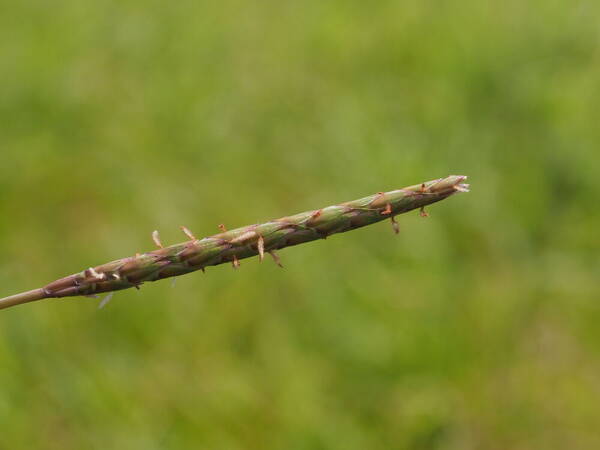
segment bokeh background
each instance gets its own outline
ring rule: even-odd
[[[224,265],[196,274],[119,293],[104,310],[92,299],[47,300],[0,312],[0,449],[486,449],[600,449],[600,210],[600,3],[593,1],[354,1],[254,2],[22,0],[0,6],[0,297],[35,288],[84,268],[153,248],[149,233],[158,228],[165,243],[183,241],[178,225],[188,225],[199,237],[216,233],[219,222],[232,228],[453,174],[468,174],[473,191],[432,206],[427,220],[414,213],[399,217],[402,232],[396,238],[387,222],[280,252],[286,269],[247,259],[237,272]]]

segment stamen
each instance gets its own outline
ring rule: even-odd
[[[88,270],[92,277],[98,280],[103,280],[106,278],[106,274],[102,273],[98,273],[94,268],[89,268]]]
[[[161,242],[158,230],[154,230],[152,234],[152,238],[155,244],[158,248],[164,248],[162,242]]]
[[[395,234],[398,234],[399,232],[399,225],[394,216],[390,217],[391,224]]]
[[[279,267],[283,268],[283,266],[281,263],[281,261],[278,255],[275,251],[276,250],[270,250],[268,253],[270,254],[275,262]]]
[[[98,307],[98,309],[100,309],[104,307],[113,297],[114,296],[114,292],[110,292],[109,294],[104,297],[104,298],[100,303]]]
[[[257,246],[259,254],[259,259],[261,263],[264,259],[264,238],[261,236],[260,235],[257,244]]]
[[[193,234],[187,227],[183,226],[180,227],[184,234],[192,240],[194,241],[197,240]]]

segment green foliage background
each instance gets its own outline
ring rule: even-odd
[[[469,174],[473,191],[433,206],[427,221],[414,214],[400,217],[401,233],[397,238],[386,223],[281,252],[285,271],[270,262],[243,261],[239,272],[223,266],[180,278],[174,289],[167,281],[120,293],[103,311],[90,299],[49,300],[0,312],[0,449],[21,449],[573,449],[600,448],[600,303],[599,214],[600,180],[600,3],[590,0],[365,2],[361,1],[250,2],[23,0],[0,5],[0,297],[36,287],[89,266],[151,249],[150,231],[159,229],[165,243],[185,240],[177,226],[184,224],[200,236],[214,234],[220,222],[232,228],[452,174]]]

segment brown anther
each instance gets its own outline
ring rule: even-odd
[[[391,224],[395,234],[398,234],[399,232],[399,225],[394,216],[390,217]]]
[[[259,260],[261,263],[264,259],[264,238],[261,236],[260,235],[257,243],[257,247],[259,254]]]
[[[420,216],[424,218],[430,217],[429,216],[429,214],[425,211],[425,207],[424,206],[420,208]]]
[[[152,236],[153,241],[158,248],[164,248],[162,242],[161,242],[158,230],[154,230],[156,231],[153,231]]]
[[[240,267],[240,263],[239,260],[235,254],[233,256],[232,265],[234,269],[236,269]]]
[[[272,257],[275,262],[279,267],[283,268],[283,266],[281,263],[281,261],[277,253],[273,250],[272,250],[268,252]]]
[[[200,271],[201,270],[204,274],[206,272],[205,267],[201,267]]]
[[[388,215],[392,213],[392,208],[390,203],[387,203],[386,206],[385,210],[381,211],[381,214],[384,215]]]
[[[225,225],[223,224],[219,224],[218,227],[222,232],[227,232],[227,229]]]
[[[192,240],[195,241],[196,239],[196,238],[193,234],[187,227],[183,226],[180,227],[184,234]]]
[[[420,192],[423,193],[427,192],[427,189],[425,183],[422,183],[420,188]]]

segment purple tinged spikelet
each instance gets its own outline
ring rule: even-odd
[[[325,239],[330,235],[355,229],[390,218],[395,234],[400,231],[394,216],[419,208],[421,216],[427,217],[424,207],[460,192],[468,192],[469,185],[463,183],[467,176],[450,176],[393,191],[380,193],[349,202],[228,231],[223,224],[219,225],[221,233],[201,239],[196,239],[189,229],[182,226],[182,230],[190,240],[164,248],[157,231],[152,232],[152,240],[159,249],[130,257],[117,260],[56,280],[43,288],[0,299],[0,309],[40,299],[74,296],[87,296],[137,287],[144,283],[181,275],[199,270],[205,271],[205,267],[229,262],[237,269],[242,259],[258,255],[261,261],[268,252],[279,266],[283,267],[276,250],[319,239]]]

